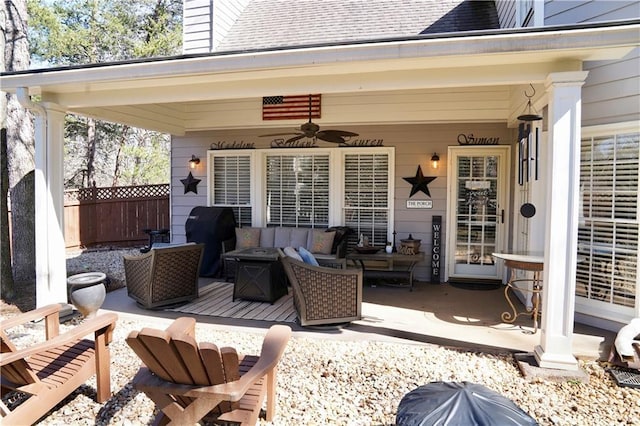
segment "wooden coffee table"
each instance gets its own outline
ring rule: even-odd
[[[365,253],[351,252],[346,255],[346,259],[359,264],[362,268],[364,278],[390,278],[407,280],[407,285],[410,291],[413,291],[413,272],[416,265],[424,260],[424,253],[420,252],[416,254],[411,255],[396,253],[387,253],[383,251],[375,254]],[[375,261],[387,265],[379,268],[366,267],[366,261],[371,262]]]

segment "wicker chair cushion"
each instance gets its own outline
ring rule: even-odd
[[[261,228],[244,227],[246,228],[236,228],[236,249],[250,248],[255,247],[259,247],[260,243],[260,236]]]
[[[303,247],[301,245],[298,250],[298,252],[303,262],[315,266],[319,266],[318,262],[313,255],[313,254]]]
[[[312,241],[309,248],[312,253],[331,254],[334,239],[336,232],[332,231],[318,230],[314,229],[312,232]]]

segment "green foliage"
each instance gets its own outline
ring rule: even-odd
[[[182,2],[177,0],[28,0],[29,26],[28,32],[32,62],[45,66],[63,66],[110,62],[141,58],[171,56],[180,53],[182,38]],[[164,183],[169,182],[169,136],[140,129],[133,129],[125,125],[91,120],[85,117],[67,115],[65,133],[65,181],[68,188],[88,186],[95,181],[98,186]]]
[[[28,0],[30,51],[33,59],[39,62],[56,66],[109,62],[138,58],[174,55],[180,53],[182,33],[182,2],[173,0],[138,0],[134,2],[127,0],[54,0],[50,2],[43,2],[39,0]]]
[[[125,159],[121,165],[123,171],[119,177],[118,184],[122,186],[126,185],[157,184],[169,182],[169,169],[166,159],[168,158],[170,141],[168,135],[150,132],[143,132],[138,129],[134,131],[137,145],[129,144],[123,147],[123,158]]]

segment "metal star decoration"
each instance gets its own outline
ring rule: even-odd
[[[194,178],[191,172],[190,172],[186,179],[180,179],[184,186],[184,194],[187,194],[189,192],[193,192],[197,195],[197,186],[200,181],[202,180]]]
[[[419,191],[424,192],[427,196],[431,197],[429,189],[427,185],[437,178],[435,177],[425,177],[422,172],[420,164],[419,164],[415,177],[404,177],[403,179],[412,185],[412,187],[409,198],[410,198]]]

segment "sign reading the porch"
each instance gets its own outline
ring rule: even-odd
[[[499,137],[479,137],[477,138],[471,133],[467,135],[463,134],[459,134],[457,138],[459,145],[499,145]]]
[[[255,149],[255,142],[235,141],[235,140],[231,142],[227,141],[221,141],[213,142],[210,146],[210,150],[221,150],[244,149]]]
[[[406,202],[406,206],[407,208],[418,209],[431,209],[433,208],[433,204],[432,200],[407,200]]]

